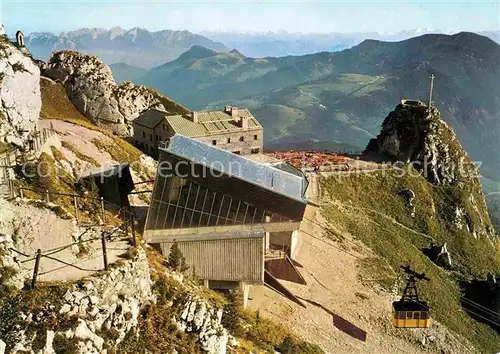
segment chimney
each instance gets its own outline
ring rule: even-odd
[[[232,107],[230,106],[224,106],[224,113],[230,114],[231,112]]]
[[[237,117],[238,115],[238,108],[233,106],[231,108],[231,116],[233,117]]]
[[[244,116],[240,118],[240,125],[242,129],[248,129],[248,123],[249,117]]]
[[[198,112],[194,111],[191,112],[191,117],[193,122],[196,123],[198,122]]]

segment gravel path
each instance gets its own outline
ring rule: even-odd
[[[86,240],[100,237],[103,227],[95,226],[89,228],[76,225],[75,221],[62,219],[49,209],[32,205],[25,201],[8,201],[0,198],[0,233],[11,235],[15,241],[15,249],[29,257],[19,255],[19,261],[30,259],[34,257],[38,249],[42,249],[42,254],[46,254],[73,243],[77,240]],[[92,242],[85,243],[86,248],[78,247],[69,247],[50,256],[86,270],[80,270],[57,261],[42,257],[40,264],[39,280],[74,280],[91,274],[96,271],[103,269],[103,261],[100,239]],[[117,239],[107,244],[109,265],[116,262],[121,254],[125,253],[129,246],[125,240]],[[23,262],[21,267],[26,270],[26,274],[32,274],[35,261]]]

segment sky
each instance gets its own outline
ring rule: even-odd
[[[172,29],[177,30],[187,30],[198,33],[204,31],[280,31],[309,33],[352,32],[374,32],[395,33],[400,31],[424,28],[446,32],[500,30],[500,1],[388,1],[244,1],[146,1],[142,2],[126,1],[35,1],[0,0],[0,20],[9,32],[21,29],[25,34],[35,31],[46,31],[56,33],[75,29],[92,27],[107,28],[118,26],[127,29],[138,27],[154,30]]]

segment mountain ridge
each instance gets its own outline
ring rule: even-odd
[[[403,98],[428,99],[431,74],[435,75],[434,101],[442,111],[444,119],[453,127],[462,143],[474,159],[484,162],[484,173],[499,179],[500,160],[494,150],[500,137],[500,98],[495,95],[500,79],[500,67],[496,58],[500,58],[500,46],[487,37],[467,32],[462,32],[454,35],[428,34],[399,42],[384,42],[368,40],[352,48],[337,52],[323,52],[301,56],[271,57],[256,59],[228,53],[217,53],[212,56],[187,62],[175,60],[149,71],[138,83],[153,87],[171,96],[177,101],[194,109],[216,108],[230,103],[259,111],[258,119],[265,125],[278,118],[267,112],[265,107],[288,106],[308,119],[296,119],[285,116],[279,119],[286,125],[280,129],[286,135],[278,136],[264,128],[266,143],[274,142],[295,132],[301,132],[303,140],[314,138],[323,141],[333,140],[362,147],[378,133],[382,120],[392,109],[393,103]]]
[[[151,32],[145,29],[137,27],[127,30],[120,27],[114,27],[108,30],[101,28],[85,28],[62,33],[58,35],[47,32],[33,32],[25,37],[25,43],[35,57],[46,60],[52,52],[63,50],[76,50],[86,54],[97,55],[108,64],[124,62],[129,65],[144,68],[152,68],[174,59],[194,45],[203,45],[218,51],[226,51],[230,50],[221,43],[213,41],[200,35],[187,31],[164,30]]]

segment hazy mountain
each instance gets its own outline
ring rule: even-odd
[[[31,33],[25,37],[25,43],[34,56],[46,61],[52,52],[67,49],[72,49],[87,54],[98,55],[106,64],[122,63],[141,68],[149,68],[157,66],[174,59],[194,45],[201,45],[219,51],[225,51],[229,50],[224,45],[197,34],[186,31],[175,31],[167,30],[152,32],[139,28],[129,30],[116,27],[109,30],[95,28],[91,29],[83,29],[62,33],[58,36],[50,33]]]
[[[500,159],[498,145],[500,138],[500,96],[497,91],[500,80],[500,46],[486,37],[471,33],[460,33],[455,35],[425,35],[398,42],[367,40],[350,49],[333,53],[325,52],[308,55],[277,58],[252,59],[238,52],[218,53],[199,47],[194,47],[175,60],[150,71],[139,82],[157,88],[177,101],[191,108],[221,107],[225,104],[235,104],[251,108],[264,125],[266,144],[294,139],[302,141],[313,140],[353,144],[361,148],[379,131],[383,119],[403,97],[428,100],[431,73],[436,76],[433,100],[442,112],[443,117],[453,128],[473,159],[484,162],[482,172],[500,180]]]
[[[319,52],[328,51],[338,51],[349,48],[360,43],[364,40],[369,39],[373,39],[387,41],[399,41],[425,34],[438,34],[443,32],[426,28],[407,30],[394,33],[365,32],[347,33],[291,33],[283,31],[275,32],[213,32],[207,31],[199,33],[215,41],[219,41],[231,48],[235,48],[246,56],[257,58],[271,56],[275,57],[291,55],[302,55]],[[500,31],[486,31],[480,33],[500,43]]]
[[[125,63],[116,63],[109,65],[112,70],[114,80],[119,84],[123,83],[125,81],[136,81],[145,75],[149,71],[146,69],[140,68],[129,65]]]

